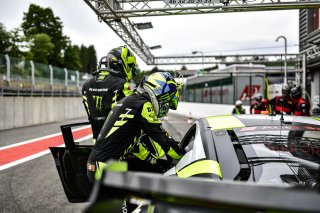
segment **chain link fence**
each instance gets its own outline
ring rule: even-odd
[[[77,71],[34,62],[24,59],[11,57],[7,55],[0,54],[0,96],[79,96],[81,92],[81,88],[83,84],[88,77],[87,73],[81,73]]]

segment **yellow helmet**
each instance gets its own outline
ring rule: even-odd
[[[121,78],[125,78],[128,82],[129,81],[133,78],[131,77],[136,74],[136,59],[132,52],[128,49],[128,47],[124,45],[117,48],[115,48],[110,51],[107,56],[102,57],[99,63],[99,71],[109,71],[110,73],[115,75]]]
[[[162,117],[167,114],[169,108],[174,109],[178,108],[177,107],[178,103],[179,91],[178,93],[179,86],[172,76],[169,72],[156,72],[147,77],[143,83],[143,87],[144,89],[149,95],[151,99],[152,104],[156,113],[158,117]]]

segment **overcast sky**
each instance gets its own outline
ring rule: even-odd
[[[284,52],[284,44],[283,39],[276,43],[275,40],[280,34],[286,36],[288,44],[288,53],[298,53],[299,32],[299,28],[298,10],[292,10],[288,11],[249,12],[243,13],[228,13],[197,15],[135,18],[130,20],[134,22],[143,22],[152,21],[154,29],[138,31],[147,46],[162,45],[162,49],[152,50],[152,53],[156,56],[166,56],[191,55],[192,51],[201,51],[205,54],[247,54],[280,53]],[[93,44],[96,49],[98,58],[106,55],[109,50],[113,48],[125,44],[105,23],[100,23],[95,14],[87,5],[83,0],[69,0],[65,1],[59,0],[1,0],[0,7],[0,21],[5,25],[8,31],[17,27],[22,23],[23,12],[27,12],[30,2],[45,7],[50,7],[53,11],[55,16],[59,16],[64,26],[63,33],[71,38],[73,44],[83,44],[87,46]],[[143,69],[150,69],[154,66],[147,66],[143,61],[138,58],[139,67]],[[160,66],[160,68],[171,69],[180,69],[180,66]],[[190,69],[202,67],[200,65],[186,65]]]

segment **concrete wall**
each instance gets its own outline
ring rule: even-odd
[[[40,124],[59,121],[76,118],[85,117],[86,113],[80,97],[70,98],[28,97],[0,97],[0,130],[20,127]],[[178,109],[176,110],[170,110],[169,113],[173,113],[181,115],[188,116],[191,114],[192,118],[195,119],[202,117],[217,115],[231,114],[234,105],[208,104],[184,102],[179,102]],[[248,115],[249,112],[249,106],[244,106]]]
[[[46,123],[60,121],[69,119],[78,118],[86,116],[86,112],[83,106],[81,97],[70,97],[66,98],[60,97],[55,98],[45,97],[0,97],[0,130],[33,125]]]

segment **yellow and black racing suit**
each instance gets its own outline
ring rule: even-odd
[[[127,155],[134,153],[133,147],[136,141],[141,135],[142,131],[148,135],[152,140],[158,142],[153,144],[159,145],[168,157],[175,159],[180,159],[185,151],[179,148],[178,143],[173,139],[167,136],[167,134],[161,127],[161,122],[156,115],[147,93],[140,94],[135,93],[121,100],[120,100],[110,112],[106,121],[100,133],[97,141],[89,157],[87,167],[88,177],[92,182],[94,179],[94,175],[95,171],[100,172],[101,168],[98,167],[106,161],[110,159],[120,160],[125,159]],[[138,157],[142,160],[147,158],[150,152],[146,152],[142,149],[144,148],[139,146],[140,151],[145,152],[145,155]],[[144,143],[149,143],[153,141],[144,141]]]
[[[93,133],[93,138],[94,142],[95,142],[107,116],[111,109],[116,103],[118,101],[124,97],[133,93],[130,89],[130,84],[126,82],[126,80],[117,77],[109,74],[109,72],[103,71],[86,81],[82,88],[82,92],[83,102],[88,115],[88,118],[91,124]]]

